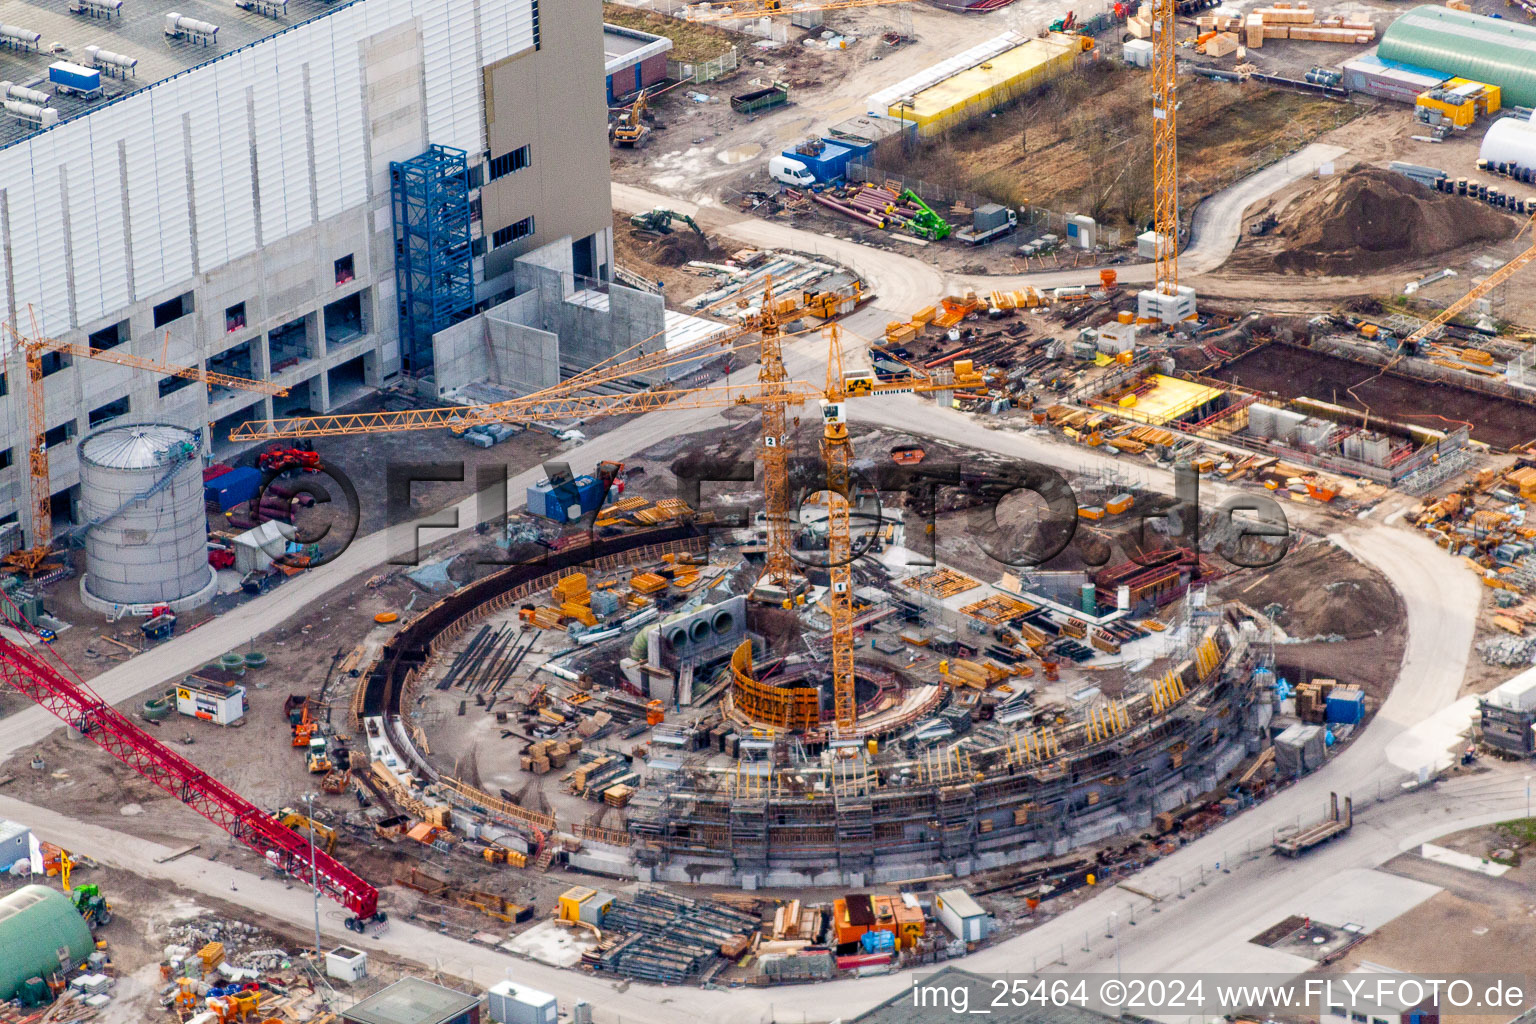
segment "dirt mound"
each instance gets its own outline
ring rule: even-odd
[[[693,260],[708,260],[714,248],[707,241],[691,231],[674,231],[670,234],[665,235],[649,243],[649,258],[658,265],[666,267],[679,267]]]
[[[1331,542],[1322,541],[1295,547],[1275,566],[1254,582],[1235,581],[1224,593],[1272,616],[1277,624],[1296,640],[1333,635],[1351,639],[1376,635],[1392,628],[1404,615],[1397,596],[1384,576],[1345,553]]]
[[[1283,244],[1273,260],[1280,270],[1307,275],[1341,275],[1389,269],[1412,257],[1428,257],[1474,243],[1504,239],[1515,231],[1512,220],[1489,207],[1461,197],[1437,193],[1400,174],[1376,167],[1363,166],[1352,169],[1284,209],[1276,232]]]

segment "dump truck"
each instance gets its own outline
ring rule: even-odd
[[[768,86],[732,96],[729,102],[734,112],[747,114],[759,112],[789,103],[790,93],[789,86],[781,82],[775,82]]]
[[[1345,797],[1342,816],[1337,792],[1330,794],[1330,815],[1321,822],[1303,827],[1291,834],[1277,838],[1273,844],[1274,852],[1294,858],[1349,830],[1352,825],[1352,799]]]

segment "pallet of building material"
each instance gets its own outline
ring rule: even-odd
[[[590,591],[586,574],[578,572],[563,577],[555,583],[552,589],[555,598],[562,603],[572,603],[585,604],[590,602]]]
[[[562,628],[562,621],[561,612],[557,609],[544,606],[540,606],[532,610],[527,621],[539,628],[549,630]]]
[[[1234,53],[1240,45],[1237,36],[1231,33],[1217,33],[1205,43],[1204,53],[1212,57],[1223,57]]]
[[[641,572],[633,575],[630,580],[630,588],[640,594],[654,594],[664,590],[668,587],[670,581],[665,577],[659,574],[650,572]]]
[[[1290,40],[1316,41],[1352,44],[1363,44],[1374,40],[1374,29],[1325,28],[1302,26],[1292,26],[1290,32]]]
[[[634,512],[645,507],[649,504],[648,499],[636,495],[632,495],[610,505],[603,507],[599,512],[599,516],[616,516]]]
[[[1004,625],[1034,610],[1035,606],[1004,595],[992,595],[960,609],[962,613],[995,626]]]
[[[1249,14],[1258,16],[1266,23],[1293,25],[1310,25],[1314,23],[1316,18],[1316,12],[1308,8],[1290,8],[1283,5],[1277,4],[1270,7],[1258,8]]]
[[[1249,14],[1243,26],[1244,40],[1247,47],[1251,49],[1261,48],[1266,37],[1266,24],[1259,14]]]
[[[927,573],[907,578],[902,581],[904,585],[919,592],[944,599],[960,594],[980,586],[979,581],[953,570],[941,568]]]
[[[609,806],[620,808],[627,806],[634,794],[634,789],[627,785],[614,785],[603,791],[603,802]]]

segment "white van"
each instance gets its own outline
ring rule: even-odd
[[[768,165],[769,174],[774,179],[782,183],[796,187],[803,187],[816,183],[816,178],[805,163],[779,154],[771,158]]]

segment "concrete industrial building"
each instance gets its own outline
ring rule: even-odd
[[[326,412],[402,373],[429,383],[433,372],[429,334],[511,295],[515,258],[560,242],[574,271],[604,281],[611,265],[611,218],[604,135],[606,109],[596,71],[605,61],[597,6],[501,0],[458,5],[436,0],[286,0],[284,21],[202,0],[180,2],[181,22],[126,5],[112,19],[77,16],[43,0],[17,0],[6,9],[6,22],[69,48],[72,63],[96,64],[100,92],[87,98],[49,84],[54,53],[19,43],[0,52],[0,78],[50,95],[45,116],[0,119],[0,313],[18,331],[139,357],[283,383],[291,393],[277,399],[55,354],[45,358],[46,424],[56,525],[78,521],[79,464],[72,440],[110,422],[165,422],[205,431],[210,450],[240,422],[306,410]],[[26,517],[26,369],[8,345],[0,414],[0,523]],[[425,253],[409,219],[424,206],[422,158],[432,161],[431,186],[456,190],[452,249]]]

